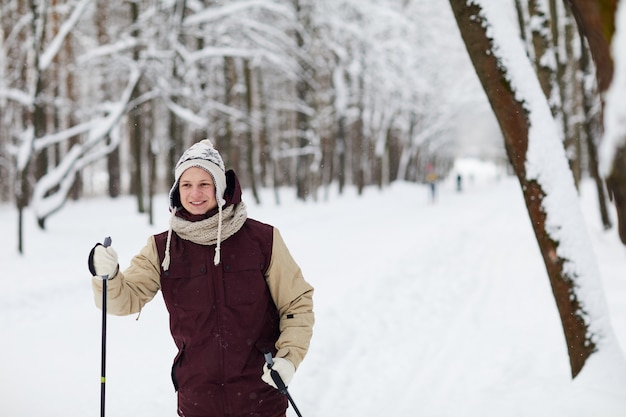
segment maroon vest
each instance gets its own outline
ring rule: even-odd
[[[248,218],[240,231],[221,243],[221,264],[214,266],[215,245],[204,246],[181,239],[173,232],[170,247],[171,264],[168,271],[161,271],[161,289],[170,317],[170,330],[179,351],[173,363],[172,378],[178,394],[179,415],[187,417],[272,416],[284,411],[287,406],[287,398],[261,380],[264,361],[263,351],[276,352],[275,343],[279,335],[279,317],[264,277],[272,256],[273,227]],[[163,259],[167,236],[166,232],[155,236],[159,257]]]

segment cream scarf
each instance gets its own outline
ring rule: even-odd
[[[220,206],[217,216],[212,216],[201,221],[191,222],[176,216],[176,210],[171,210],[170,225],[166,245],[165,255],[162,266],[165,271],[169,270],[170,262],[170,244],[172,231],[176,233],[180,238],[202,245],[210,245],[217,244],[215,253],[214,264],[218,265],[220,261],[220,254],[221,242],[230,237],[240,230],[247,218],[247,210],[243,201],[238,204],[229,206],[223,211]]]

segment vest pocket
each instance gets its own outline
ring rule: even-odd
[[[264,296],[267,291],[267,286],[262,271],[262,262],[256,259],[243,260],[241,259],[236,262],[225,264],[223,268],[224,274],[224,284],[226,301],[228,305],[251,305],[265,300]]]
[[[211,305],[213,298],[206,265],[206,260],[202,260],[190,263],[186,265],[179,262],[171,266],[170,270],[163,274],[161,278],[162,292],[167,301],[171,302],[173,306],[183,309],[204,309]]]

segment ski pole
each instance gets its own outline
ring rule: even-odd
[[[106,338],[107,316],[107,299],[108,283],[109,275],[102,275],[103,282],[102,303],[102,326],[101,349],[101,398],[100,413],[101,417],[105,417],[105,387],[106,379],[105,375],[106,365]],[[109,247],[111,244],[111,237],[105,237],[103,244],[104,247]]]
[[[302,417],[300,412],[288,391],[287,387],[278,372],[272,369],[274,364],[273,360],[272,355],[269,351],[264,352],[264,357],[270,371],[270,376],[271,376],[279,391],[287,397],[289,402],[292,406],[294,410],[298,417]]]

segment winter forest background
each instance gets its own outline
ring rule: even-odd
[[[459,124],[476,116],[476,107],[488,114],[488,108],[459,37],[449,6],[444,2],[292,1],[144,1],[118,2],[85,0],[35,2],[12,0],[2,5],[2,76],[0,81],[2,186],[0,200],[36,206],[41,224],[69,198],[106,193],[112,196],[136,194],[139,212],[150,211],[150,196],[171,186],[172,166],[185,148],[204,137],[211,137],[227,162],[240,176],[244,187],[294,185],[299,199],[323,198],[322,189],[330,183],[385,186],[395,179],[422,181],[429,163],[442,174],[450,167]],[[500,143],[491,118],[490,142]],[[484,152],[496,156],[489,147]]]
[[[623,140],[626,135],[625,74],[626,32],[626,8],[616,0],[448,0],[246,0],[221,2],[203,1],[6,0],[0,8],[0,201],[17,207],[18,253],[30,244],[24,238],[24,209],[33,210],[39,228],[45,229],[47,219],[63,208],[65,202],[95,196],[134,195],[138,212],[153,217],[153,195],[166,191],[172,183],[172,168],[181,152],[195,141],[209,136],[257,202],[261,202],[259,189],[290,186],[299,200],[326,200],[330,185],[353,186],[361,193],[366,186],[388,187],[393,181],[425,182],[428,175],[449,176],[456,157],[471,155],[504,165],[518,177],[560,314],[570,357],[572,376],[576,376],[588,358],[613,340],[598,308],[597,270],[588,260],[588,237],[581,232],[577,201],[578,184],[585,176],[594,179],[602,222],[626,240],[622,219],[626,195],[626,165]],[[609,197],[617,209],[618,224],[613,226],[606,207]]]

